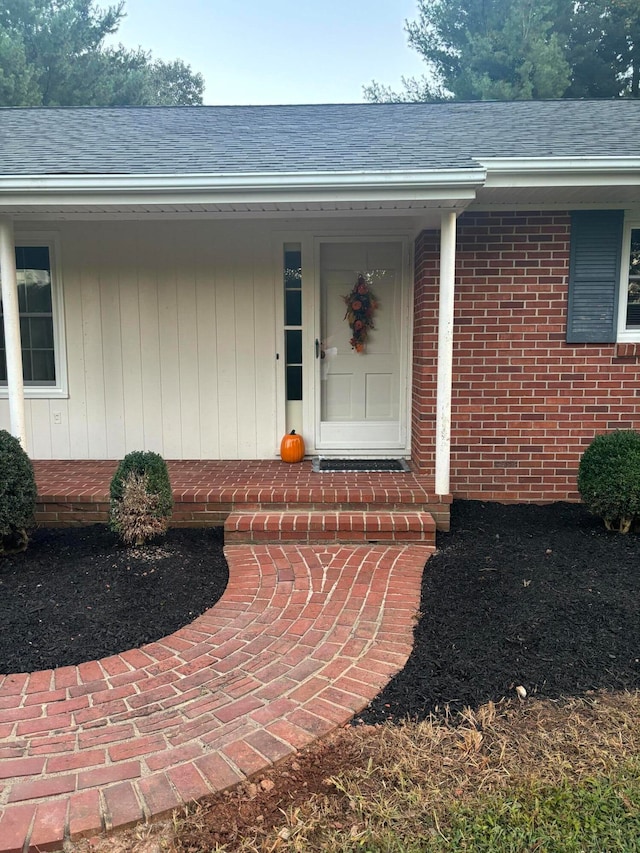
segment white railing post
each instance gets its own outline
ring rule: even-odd
[[[26,450],[26,429],[20,324],[13,226],[11,219],[0,218],[0,273],[6,355],[7,377],[11,433],[19,439],[22,445]]]
[[[450,210],[442,213],[441,218],[439,306],[436,430],[435,493],[441,495],[450,493],[451,404],[452,390],[454,303],[456,245],[456,211]]]

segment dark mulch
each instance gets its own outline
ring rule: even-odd
[[[35,531],[26,552],[0,559],[0,673],[23,672],[75,664],[121,652],[161,638],[189,623],[220,598],[228,582],[228,568],[222,552],[223,534],[221,529],[171,529],[166,536],[139,548],[126,548],[105,525],[66,529],[40,529]]]
[[[505,506],[479,502],[455,502],[452,514],[452,532],[438,536],[438,553],[427,563],[422,586],[421,618],[415,630],[415,646],[406,667],[358,718],[367,723],[402,717],[425,718],[431,713],[442,713],[447,705],[453,710],[515,696],[515,686],[524,686],[528,694],[546,697],[578,696],[595,689],[640,689],[640,534],[624,536],[607,532],[600,521],[575,504]]]
[[[427,564],[423,580],[421,618],[416,628],[414,650],[405,668],[358,718],[368,723],[409,716],[417,718],[515,696],[515,687],[522,684],[529,694],[552,698],[581,695],[593,689],[640,689],[640,535],[613,535],[578,505],[506,506],[477,502],[455,502],[452,514],[452,533],[438,535],[438,552]],[[37,530],[26,553],[0,560],[0,672],[25,671],[79,663],[154,641],[192,621],[220,597],[228,580],[221,530],[171,530],[165,538],[139,549],[126,549],[106,527]]]

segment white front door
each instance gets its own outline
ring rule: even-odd
[[[402,321],[406,314],[406,288],[405,252],[403,241],[376,241],[367,242],[321,242],[319,248],[320,314],[320,337],[316,362],[318,380],[316,446],[319,451],[346,454],[356,453],[407,452],[407,401],[408,323]],[[361,352],[351,344],[352,339],[362,339],[362,326],[355,333],[349,322],[347,298],[361,279],[365,286],[364,298],[376,301],[371,318],[374,328],[367,329]],[[351,304],[362,310],[355,294]]]

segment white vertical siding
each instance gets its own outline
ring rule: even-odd
[[[91,263],[90,246],[86,250],[84,240],[90,238],[90,232],[77,230],[73,244],[74,252],[61,252],[61,266],[62,282],[56,282],[62,284],[65,297],[64,303],[66,336],[66,353],[69,388],[74,389],[68,400],[56,400],[60,405],[62,416],[68,425],[69,443],[65,453],[62,447],[58,458],[89,458],[89,450],[87,424],[87,406],[84,349],[83,345],[82,277],[82,269]]]
[[[202,241],[197,233],[190,231],[181,249],[180,266],[181,274],[178,280],[176,297],[177,301],[178,377],[180,392],[178,407],[180,413],[181,443],[182,448],[191,448],[189,455],[195,458],[201,458],[201,439],[199,417],[199,400],[201,391],[197,380],[199,375],[198,366],[200,358],[199,340],[196,310],[197,278],[197,271],[201,263],[199,246]]]
[[[156,450],[168,458],[271,458],[277,445],[276,418],[274,281],[270,228],[263,223],[163,222],[74,222],[49,224],[48,230],[59,231],[66,325],[69,399],[27,400],[27,419],[30,454],[35,458],[117,458],[134,449]],[[5,400],[0,401],[0,427],[9,418]],[[55,423],[54,413],[60,413],[60,423]]]
[[[157,238],[151,229],[137,229],[138,235],[136,246],[138,260],[137,265],[137,284],[139,308],[139,340],[141,375],[138,391],[141,398],[141,412],[143,440],[139,448],[164,453],[163,436],[162,403],[160,361],[160,338],[158,285],[157,278],[159,261],[156,254]]]
[[[278,366],[282,381],[283,367],[274,357],[282,341],[282,292],[280,243],[303,239],[307,269],[312,270],[312,236],[318,234],[400,233],[408,225],[394,222],[308,220],[301,222],[195,220],[54,222],[22,224],[19,230],[57,231],[64,299],[69,399],[26,399],[28,449],[34,458],[117,458],[134,449],[154,450],[169,458],[251,459],[274,458],[280,439],[278,423],[284,423],[284,392],[277,388]],[[313,394],[309,380],[305,394],[306,429],[313,433]],[[313,341],[314,306],[308,301],[305,314],[307,344]],[[0,428],[9,428],[8,401],[0,399]],[[309,277],[307,294],[313,294],[313,275]],[[305,377],[313,375],[311,362]]]
[[[98,284],[99,294],[99,303],[100,337],[102,344],[102,382],[97,382],[96,393],[97,412],[101,412],[100,385],[103,389],[105,428],[105,458],[119,458],[125,454],[125,418],[122,343],[127,334],[127,328],[124,326],[120,303],[120,273],[126,270],[126,256],[119,252],[119,265],[111,264],[107,255],[108,245],[95,245],[96,257],[100,259]],[[101,430],[97,430],[95,440],[102,442]],[[96,360],[98,357],[97,340],[96,342]]]
[[[88,458],[108,458],[107,432],[113,424],[117,424],[118,413],[110,410],[108,423],[105,395],[112,388],[105,389],[105,378],[111,383],[118,381],[108,367],[106,375],[104,362],[101,282],[107,285],[108,271],[104,269],[109,253],[104,240],[98,239],[102,230],[84,226],[82,235],[73,248],[82,252],[79,287],[79,291],[70,295],[72,300],[79,299],[81,314],[81,327],[67,330],[71,338],[80,335],[79,353],[83,370],[83,380],[78,387],[84,386],[86,445]],[[80,455],[84,446],[84,442],[77,447],[71,446],[72,456]],[[107,334],[115,332],[107,327]],[[70,385],[70,395],[73,399],[73,392]]]
[[[274,268],[272,240],[264,240],[254,244],[254,305],[255,315],[258,320],[254,325],[255,347],[255,376],[265,376],[258,384],[255,399],[256,408],[255,412],[256,426],[254,437],[256,448],[267,446],[277,438],[278,448],[281,438],[276,427],[278,402],[284,407],[284,395],[280,402],[275,391],[277,384],[277,373],[276,352],[278,348],[272,330],[281,329],[284,318],[280,316],[278,324],[275,312],[279,296],[283,286],[281,268]]]
[[[118,283],[121,335],[122,381],[122,395],[123,411],[126,415],[123,420],[124,429],[123,440],[125,448],[145,448],[145,439],[142,376],[142,356],[141,341],[142,337],[140,308],[141,292],[141,277],[139,269],[139,261],[140,249],[135,230],[129,228],[122,236],[122,266],[120,270]]]
[[[199,353],[198,364],[198,384],[199,392],[197,426],[200,434],[201,454],[203,458],[221,459],[219,390],[219,371],[216,311],[216,301],[217,279],[220,275],[218,250],[215,225],[211,222],[207,238],[202,241],[201,262],[196,269],[195,282],[196,329],[198,340]]]
[[[188,457],[192,455],[191,450],[182,447],[180,399],[181,400],[177,303],[178,276],[182,278],[183,272],[180,268],[181,258],[174,243],[174,231],[168,222],[158,223],[156,233],[161,243],[156,247],[157,271],[158,312],[160,355],[159,361],[163,442],[163,454],[168,458]]]

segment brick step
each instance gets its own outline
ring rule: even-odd
[[[355,511],[343,510],[309,511],[290,510],[277,512],[266,510],[250,511],[245,510],[231,512],[224,523],[225,544],[255,544],[276,543],[315,544],[348,543],[407,543],[435,548],[435,535],[436,525],[431,513],[413,510],[401,511]]]

